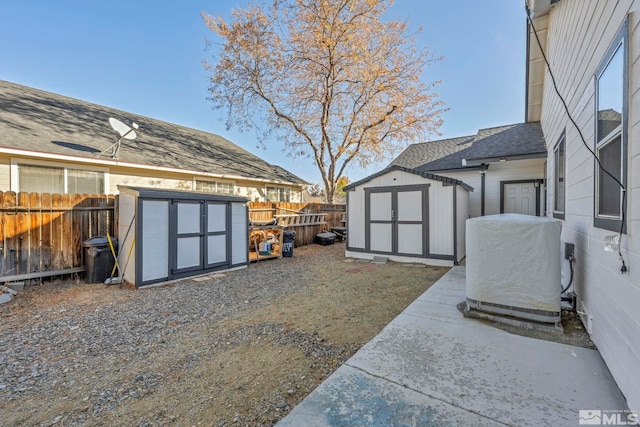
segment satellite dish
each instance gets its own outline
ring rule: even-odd
[[[138,136],[135,130],[139,129],[139,126],[133,121],[131,127],[116,118],[110,117],[108,120],[112,128],[117,132],[119,136],[116,142],[109,147],[105,150],[97,154],[97,156],[109,155],[112,158],[117,158],[119,151],[122,139],[133,140]]]
[[[136,133],[134,129],[138,129],[140,127],[136,123],[132,123],[132,127],[128,126],[119,120],[112,117],[108,119],[111,126],[120,136],[122,138],[129,140],[133,140],[137,137]]]

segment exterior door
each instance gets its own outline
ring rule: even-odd
[[[531,215],[538,215],[538,199],[537,195],[538,187],[536,187],[535,182],[517,182],[513,183],[503,183],[502,200],[503,209],[502,210],[503,213],[515,213]]]
[[[370,188],[365,190],[366,195],[365,210],[366,232],[366,250],[369,252],[385,254],[422,257],[426,256],[428,239],[427,226],[427,192],[428,186],[419,185],[417,186]]]

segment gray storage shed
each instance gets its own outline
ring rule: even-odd
[[[120,245],[118,261],[124,281],[131,283],[138,287],[209,272],[248,266],[248,216],[247,199],[243,197],[172,190],[119,186],[119,218],[118,233]]]
[[[459,180],[398,166],[390,166],[382,171],[344,187],[347,194],[347,228],[348,232],[346,256],[357,258],[372,259],[377,255],[381,255],[391,260],[402,262],[416,262],[428,264],[449,266],[457,263],[465,257],[465,222],[469,217],[469,193],[473,188]]]

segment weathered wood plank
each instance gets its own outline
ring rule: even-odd
[[[34,278],[45,277],[47,271],[69,271],[84,267],[82,243],[87,237],[109,233],[116,238],[115,198],[111,195],[104,195],[52,194],[0,192],[0,277],[33,275]]]
[[[16,274],[17,262],[17,251],[18,247],[16,230],[17,226],[17,219],[14,213],[5,217],[6,221],[5,228],[7,235],[7,239],[5,249],[7,252],[6,274]],[[5,206],[16,206],[17,201],[15,192],[6,192],[4,202]]]
[[[51,243],[52,249],[51,270],[60,270],[64,269],[63,254],[63,227],[62,212],[51,212]],[[52,196],[52,207],[57,208],[62,206],[62,195],[55,192]]]
[[[53,249],[52,236],[53,233],[52,215],[51,211],[52,207],[52,195],[47,193],[43,193],[40,198],[41,210],[41,263],[42,269],[39,271],[47,271],[52,270],[52,253]]]

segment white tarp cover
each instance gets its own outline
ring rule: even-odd
[[[467,256],[466,265],[466,297],[478,301],[520,308],[559,312],[560,308],[561,277],[560,270],[560,246],[561,222],[550,218],[516,214],[501,214],[468,219],[466,223]]]

